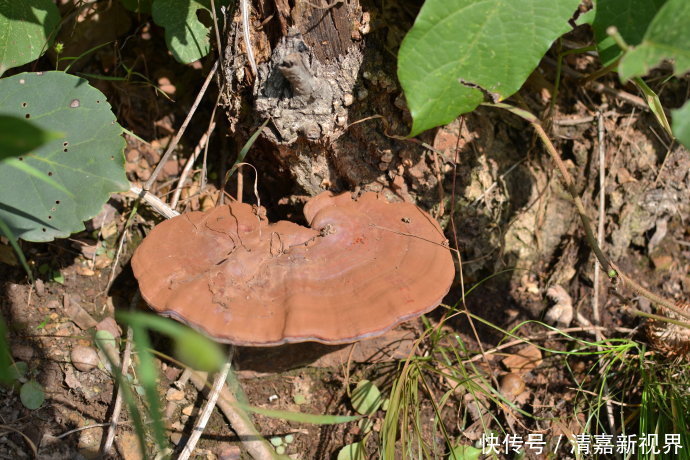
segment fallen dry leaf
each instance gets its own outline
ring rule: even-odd
[[[538,347],[532,344],[528,344],[516,353],[508,356],[501,361],[511,372],[522,375],[533,370],[542,363],[542,354]]]

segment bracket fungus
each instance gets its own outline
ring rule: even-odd
[[[434,309],[448,292],[455,274],[454,264],[444,236],[437,222],[424,211],[409,203],[390,203],[374,193],[367,193],[354,200],[349,193],[336,196],[327,191],[309,200],[303,210],[310,228],[286,221],[270,223],[250,204],[233,203],[204,212],[187,213],[163,222],[154,228],[135,252],[131,265],[144,298],[154,310],[190,325],[220,342],[249,346],[270,346],[296,342],[313,341],[329,344],[343,344],[381,334],[398,324]]]

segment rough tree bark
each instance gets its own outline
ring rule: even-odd
[[[439,175],[430,168],[432,162],[421,145],[393,138],[407,134],[409,117],[400,88],[395,77],[395,49],[402,34],[391,40],[390,26],[381,27],[377,33],[371,33],[372,17],[382,18],[385,13],[374,5],[361,6],[359,0],[262,0],[252,12],[252,45],[257,55],[258,75],[252,82],[252,105],[259,119],[271,118],[262,136],[270,145],[274,156],[289,173],[297,186],[296,194],[314,195],[325,190],[370,190],[384,193],[391,200],[417,201],[425,197],[439,199],[435,189]],[[236,96],[238,89],[250,79],[237,15],[229,34],[226,51],[225,77],[231,83],[226,86],[225,100],[231,122],[238,120],[242,103]],[[414,15],[410,13],[407,24],[400,24],[401,29],[409,26]]]

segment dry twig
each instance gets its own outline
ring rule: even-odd
[[[118,388],[109,427],[106,436],[105,441],[102,446],[101,454],[106,454],[111,450],[122,407],[123,395],[121,385],[127,384],[125,380],[131,359],[133,332],[131,326],[128,326],[127,333],[127,338],[123,355],[121,368],[120,372],[123,379]],[[130,304],[130,311],[134,310],[141,297],[138,288]]]
[[[178,144],[201,101],[218,67],[220,61],[216,60],[205,80],[191,108],[177,133],[166,149],[166,151],[151,175],[142,188],[143,190],[148,192],[165,164]]]
[[[177,460],[187,460],[192,453],[200,437],[203,432],[216,404],[218,398],[227,378],[230,369],[234,351],[234,347],[230,346],[226,362],[216,376],[212,389],[208,396],[206,404],[199,415],[192,433]]]

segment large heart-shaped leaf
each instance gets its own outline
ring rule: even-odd
[[[63,138],[62,133],[42,130],[33,123],[23,118],[14,116],[0,115],[0,160],[21,155],[27,153],[51,140]]]
[[[597,0],[595,4],[594,14],[592,23],[600,59],[603,65],[608,66],[621,56],[622,51],[607,33],[608,27],[615,26],[627,44],[632,45],[637,45],[642,41],[644,34],[655,15],[666,0]]]
[[[654,17],[645,33],[642,43],[625,54],[620,63],[618,71],[622,80],[626,81],[632,77],[644,75],[663,60],[668,59],[674,61],[675,75],[680,75],[690,71],[690,15],[690,0],[668,0]]]
[[[48,44],[54,36],[58,24],[60,20],[59,12],[53,0],[1,0],[0,5],[0,76],[6,69],[19,66],[37,59],[41,54],[47,50]]]
[[[0,80],[0,114],[16,116],[29,120],[43,130],[63,133],[64,137],[58,140],[53,139],[25,155],[0,161],[0,219],[6,223],[14,236],[31,241],[49,241],[57,237],[65,237],[84,228],[83,221],[96,215],[111,193],[128,189],[124,166],[122,129],[117,123],[105,96],[83,79],[60,72],[24,73]]]
[[[412,136],[427,129],[448,123],[460,114],[473,110],[484,98],[483,91],[489,92],[494,99],[504,99],[518,90],[554,41],[570,29],[568,22],[578,5],[580,0],[426,0],[414,24],[401,45],[398,57],[398,76],[404,90],[413,119]]]

